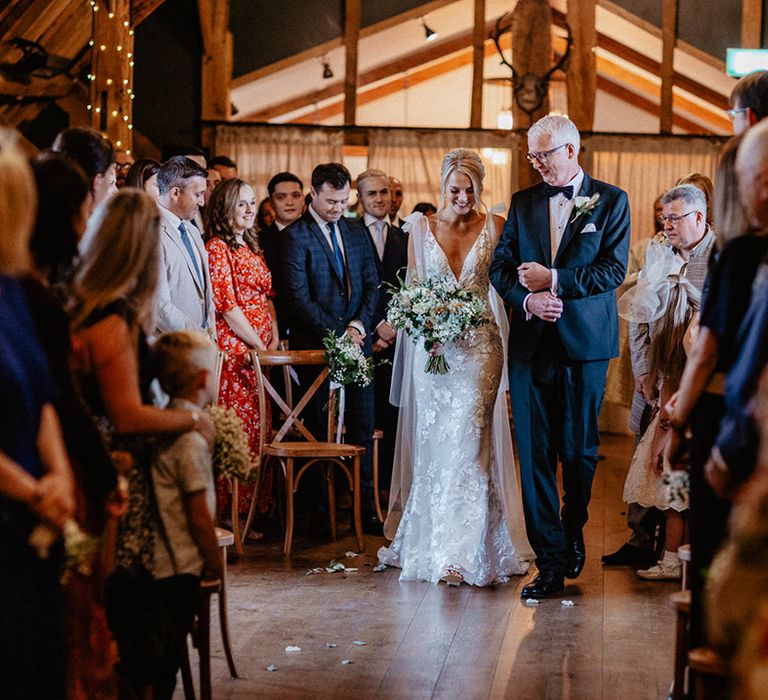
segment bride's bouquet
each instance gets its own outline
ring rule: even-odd
[[[433,374],[446,374],[450,369],[443,354],[443,345],[454,343],[466,336],[467,332],[489,322],[487,302],[475,294],[460,287],[455,280],[445,276],[412,281],[408,284],[401,282],[400,287],[392,290],[388,307],[387,320],[396,329],[403,330],[415,339],[423,339],[425,350],[430,353],[424,371]]]

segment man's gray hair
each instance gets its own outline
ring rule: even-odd
[[[163,163],[157,174],[157,184],[161,196],[167,194],[174,187],[178,187],[183,190],[188,185],[187,180],[194,177],[198,177],[207,178],[207,170],[202,168],[195,162],[184,156],[173,156]]]
[[[547,115],[536,122],[530,127],[527,134],[529,139],[536,138],[547,135],[551,137],[553,147],[560,146],[564,144],[569,143],[573,145],[576,153],[580,151],[580,134],[575,124],[568,118],[564,116],[554,115]]]
[[[358,190],[360,190],[363,182],[367,179],[375,177],[379,177],[384,178],[389,185],[389,179],[387,175],[382,170],[378,169],[367,169],[358,175],[356,179],[356,186]]]
[[[706,198],[703,192],[695,186],[690,184],[685,184],[674,187],[661,197],[661,204],[666,205],[678,200],[682,200],[706,216],[707,210]]]

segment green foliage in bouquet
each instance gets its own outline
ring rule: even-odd
[[[373,371],[375,364],[373,358],[365,356],[363,349],[354,343],[346,335],[338,336],[330,329],[322,340],[325,350],[325,357],[329,367],[329,376],[332,382],[342,385],[355,384],[361,386],[368,386],[373,378]]]

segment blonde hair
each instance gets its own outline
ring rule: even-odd
[[[462,148],[452,150],[446,154],[442,162],[441,171],[441,209],[445,204],[447,181],[452,172],[459,172],[467,176],[471,181],[476,202],[481,206],[486,216],[487,225],[493,240],[497,240],[497,224],[495,220],[495,216],[490,214],[487,206],[482,198],[483,182],[485,175],[485,167],[479,155],[474,151]]]
[[[485,175],[485,167],[479,155],[471,149],[458,148],[449,152],[444,156],[441,167],[441,175],[440,186],[441,200],[445,200],[447,181],[452,172],[459,172],[465,175],[470,179],[474,191],[475,199],[487,212],[487,208],[482,199],[483,183]]]
[[[740,135],[732,138],[723,145],[715,174],[715,185],[713,199],[713,213],[717,235],[717,246],[721,249],[731,240],[747,233],[751,230],[748,218],[739,198],[738,185],[738,179],[735,167],[737,152],[744,135]]]
[[[386,181],[389,187],[389,178],[383,170],[371,168],[364,171],[357,176],[356,181],[356,187],[359,192],[362,188],[362,183],[367,179],[377,177],[382,178]]]
[[[159,277],[160,245],[160,215],[155,201],[145,192],[127,187],[102,204],[94,214],[95,239],[81,263],[74,280],[74,299],[71,309],[72,324],[75,329],[82,327],[93,312],[121,299],[125,301],[132,315],[129,325],[143,327],[145,331],[151,330],[154,322],[154,299]]]
[[[34,222],[37,203],[37,195],[32,172],[29,164],[17,146],[17,134],[12,130],[0,127],[0,274],[15,274],[25,271],[29,266],[29,241]]]
[[[171,398],[179,398],[192,388],[195,377],[202,370],[213,371],[215,347],[204,333],[188,331],[175,331],[161,335],[153,345],[152,352],[155,372],[162,388]]]

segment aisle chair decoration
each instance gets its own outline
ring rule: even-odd
[[[294,520],[294,494],[304,473],[312,466],[319,463],[323,467],[328,489],[331,536],[336,539],[334,467],[338,467],[346,477],[353,496],[353,523],[359,551],[365,549],[362,530],[360,463],[366,448],[334,442],[335,433],[332,426],[334,410],[329,408],[329,423],[326,443],[318,441],[305,426],[302,419],[304,409],[329,376],[329,367],[323,350],[306,350],[270,351],[252,350],[250,354],[256,371],[259,413],[261,423],[260,438],[261,465],[266,465],[273,458],[280,463],[285,484],[286,524],[284,554],[289,555],[292,547]],[[297,367],[319,367],[319,374],[295,404],[289,407],[284,398],[277,392],[264,371],[265,367]],[[274,433],[266,423],[266,405],[270,397],[286,417],[279,429]],[[255,508],[252,503],[242,535],[244,541],[252,522]],[[303,441],[285,440],[290,431],[303,437]],[[329,405],[332,406],[337,389],[329,390]],[[297,459],[304,462],[296,469]],[[266,435],[273,435],[271,441],[267,441]]]
[[[336,398],[328,409],[334,412],[328,416],[336,420],[335,426],[331,425],[331,434],[335,436],[335,442],[342,442],[342,427],[344,423],[345,405],[345,386],[351,384],[367,386],[372,383],[375,366],[390,364],[390,360],[386,359],[375,360],[371,357],[366,357],[361,347],[357,346],[346,335],[338,336],[330,329],[323,339],[325,350],[325,357],[329,367],[329,377],[331,381],[331,388],[339,390],[331,397]],[[384,433],[376,427],[373,436],[373,453],[372,457],[374,496],[374,507],[378,520],[384,522],[379,489],[379,443]]]

